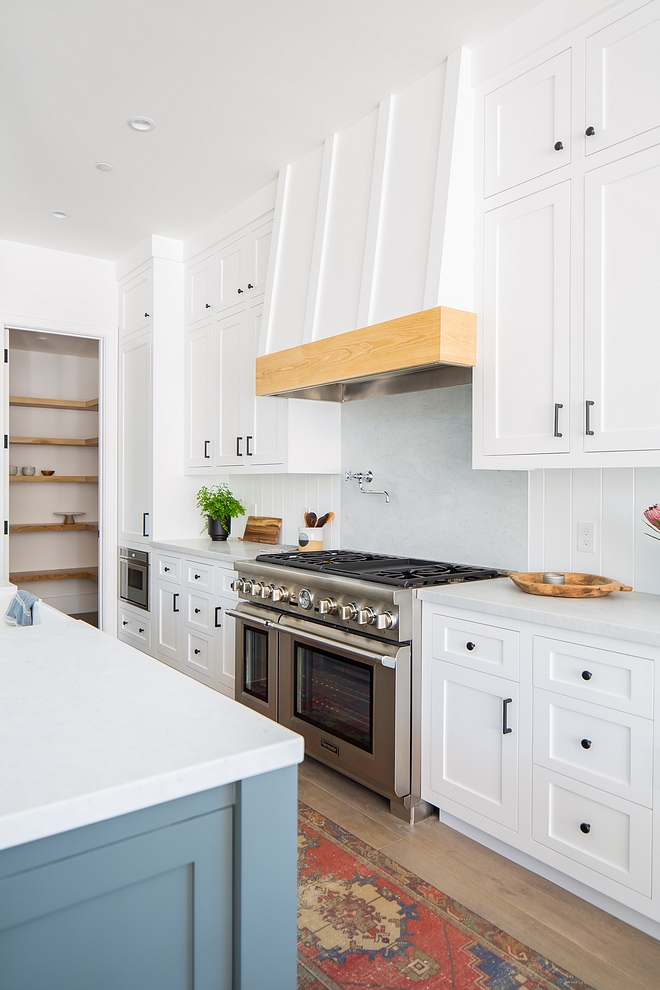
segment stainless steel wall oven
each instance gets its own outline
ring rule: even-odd
[[[144,609],[149,611],[149,579],[150,563],[149,553],[142,551],[124,547],[119,547],[119,573],[120,599],[134,606]]]

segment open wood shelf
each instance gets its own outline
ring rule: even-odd
[[[33,437],[23,437],[9,436],[9,442],[13,444],[46,445],[62,445],[73,446],[98,447],[98,438],[55,438]]]
[[[17,475],[8,477],[11,483],[20,482],[38,483],[47,482],[55,482],[64,483],[68,482],[85,483],[98,483],[98,476],[69,476],[61,475],[45,476],[39,475],[29,476]]]
[[[88,578],[94,581],[98,581],[98,568],[94,566],[89,567],[67,568],[13,572],[9,573],[9,581],[14,584],[20,584],[43,581],[54,580],[63,580],[77,578]]]
[[[21,407],[38,408],[63,409],[91,411],[98,411],[98,399],[81,400],[52,399],[36,397],[30,397],[10,396],[8,405]]]
[[[9,529],[9,533],[33,532],[52,531],[58,532],[75,531],[98,531],[98,523],[94,522],[87,523],[63,524],[64,523],[50,524],[10,524]]]

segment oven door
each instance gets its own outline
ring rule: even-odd
[[[241,602],[235,609],[227,610],[225,614],[235,617],[235,699],[245,705],[276,721],[278,714],[278,680],[277,673],[278,649],[276,615],[269,619],[267,609],[256,607],[250,604]]]
[[[410,794],[410,647],[387,644],[324,627],[322,632],[312,623],[284,615],[279,624],[279,722],[302,735],[309,755],[391,798]]]
[[[120,597],[123,601],[149,611],[149,565],[120,557],[119,561],[120,567]]]

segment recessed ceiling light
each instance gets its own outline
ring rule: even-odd
[[[49,337],[45,335],[37,335],[37,339],[41,341],[45,341],[49,340]]]
[[[104,162],[97,162],[95,166],[98,170],[106,172],[112,171],[113,167],[110,163]]]
[[[127,122],[129,127],[138,131],[149,131],[155,128],[155,122],[149,118],[140,116],[130,118]]]
[[[54,211],[50,214],[55,218],[60,219],[64,219],[68,217],[69,216],[65,213],[60,211]]]

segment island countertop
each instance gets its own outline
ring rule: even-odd
[[[0,850],[301,762],[304,752],[302,737],[80,621],[54,625],[11,629],[3,632],[0,656]]]

